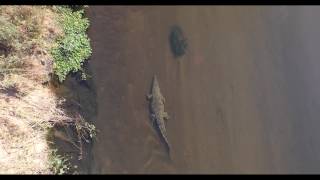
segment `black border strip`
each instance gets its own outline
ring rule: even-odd
[[[170,0],[114,0],[1,0],[0,5],[66,5],[70,4],[85,5],[320,5],[320,1],[310,0],[252,0]]]

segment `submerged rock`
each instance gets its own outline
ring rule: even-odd
[[[185,38],[181,28],[178,26],[176,25],[172,27],[171,30],[169,37],[169,39],[171,50],[175,58],[180,57],[186,53],[187,47],[187,42],[186,38]]]

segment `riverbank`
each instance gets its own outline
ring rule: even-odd
[[[77,73],[83,63],[90,54],[89,46],[84,47],[77,41],[71,45],[69,41],[74,41],[74,34],[82,34],[81,42],[89,44],[86,38],[85,31],[89,24],[79,9],[74,11],[67,7],[47,6],[0,6],[0,105],[0,174],[50,174],[81,173],[82,169],[78,165],[81,160],[86,158],[85,148],[95,136],[95,127],[87,122],[82,111],[78,106],[80,104],[74,96],[75,88],[71,89],[68,85],[61,82],[66,79],[71,79],[68,75]],[[59,55],[64,52],[63,58]],[[67,64],[72,61],[72,65]],[[64,51],[66,47],[68,51]]]

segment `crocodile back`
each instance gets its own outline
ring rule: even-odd
[[[164,118],[165,114],[163,97],[160,91],[160,89],[158,81],[156,75],[154,75],[153,79],[152,88],[152,92],[151,106],[151,110],[152,112],[155,116],[156,123],[159,130],[161,134],[161,136],[165,142],[168,149],[169,151],[170,147],[167,137],[167,134],[165,126]]]
[[[155,114],[157,118],[163,118],[162,112],[164,112],[164,106],[162,94],[161,95],[159,84],[156,75],[154,75],[153,80],[152,90],[152,94],[151,107],[154,114]]]

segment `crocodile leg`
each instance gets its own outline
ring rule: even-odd
[[[166,121],[170,119],[170,117],[167,112],[164,112],[163,115],[164,120],[166,120]]]
[[[165,103],[166,99],[162,96],[161,95],[162,102]]]
[[[156,126],[156,118],[155,114],[151,114],[150,116],[153,128],[154,127]]]
[[[147,100],[151,100],[152,98],[152,94],[149,94],[146,96]]]

